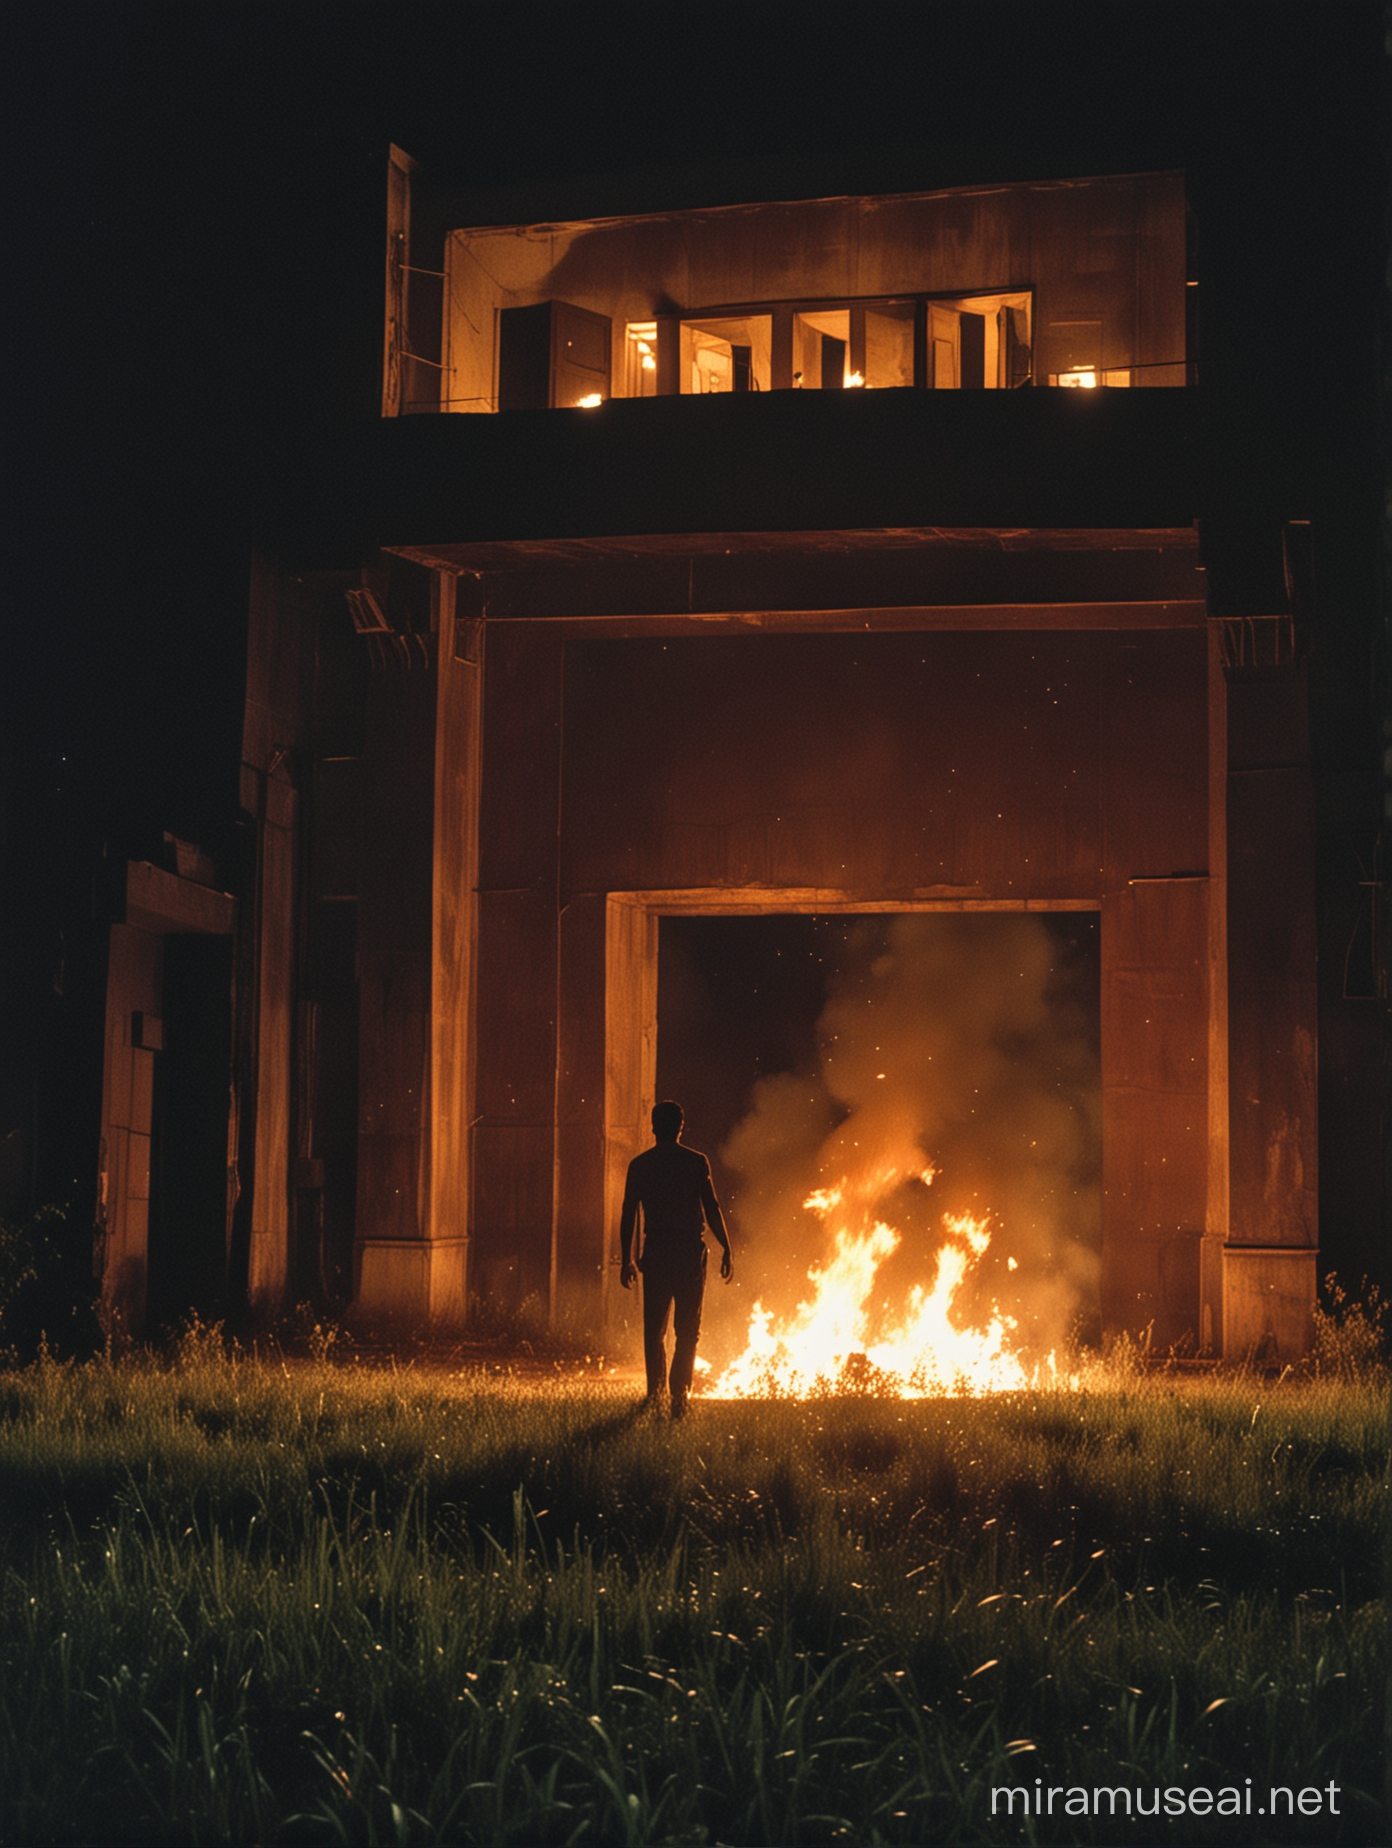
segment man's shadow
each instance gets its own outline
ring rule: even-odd
[[[594,1421],[575,1427],[574,1436],[577,1440],[587,1440],[597,1445],[614,1439],[641,1425],[655,1423],[653,1408],[641,1400],[625,1410],[600,1417]]]

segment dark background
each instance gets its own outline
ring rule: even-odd
[[[1299,449],[1327,543],[1322,595],[1346,615],[1326,629],[1314,671],[1317,756],[1349,788],[1350,833],[1328,851],[1372,861],[1382,685],[1379,423],[1385,323],[1386,72],[1383,9],[1364,0],[1202,4],[893,4],[832,14],[779,4],[722,9],[386,4],[55,4],[10,5],[4,18],[8,514],[5,549],[3,796],[5,1060],[0,1086],[0,1186],[10,1198],[78,1197],[89,1184],[96,1116],[91,1031],[101,1012],[101,864],[147,853],[164,829],[235,856],[235,783],[249,561],[267,459],[305,431],[347,431],[378,413],[386,148],[391,141],[472,192],[508,191],[521,218],[579,208],[594,175],[678,169],[683,203],[1185,168],[1198,231],[1202,388],[1211,404],[1264,387],[1224,457],[1234,474],[1282,440]]]

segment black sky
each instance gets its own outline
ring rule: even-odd
[[[289,427],[364,419],[376,410],[384,154],[390,140],[471,188],[546,188],[578,175],[657,167],[700,169],[681,189],[729,197],[743,162],[790,191],[871,190],[884,183],[934,185],[1185,166],[1199,208],[1212,198],[1230,231],[1207,264],[1243,263],[1250,273],[1250,340],[1259,350],[1269,290],[1316,290],[1315,316],[1355,312],[1377,270],[1380,220],[1381,9],[1362,0],[1202,4],[891,4],[819,18],[800,6],[753,5],[727,17],[676,8],[307,3],[197,4],[12,4],[5,14],[10,427],[17,431],[10,660],[24,669],[24,714],[79,756],[131,743],[131,728],[102,718],[112,696],[199,703],[232,665],[180,585],[191,566],[212,576],[211,597],[237,595],[259,455]],[[166,756],[155,748],[121,774],[168,783]],[[1371,392],[1370,377],[1319,381],[1321,391]],[[1290,355],[1273,354],[1298,389],[1315,383]],[[176,718],[175,741],[194,745],[197,727]],[[1246,248],[1231,248],[1233,222],[1248,227]]]

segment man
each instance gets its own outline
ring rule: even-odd
[[[654,1105],[651,1116],[655,1145],[634,1158],[628,1168],[621,1222],[621,1285],[628,1291],[641,1269],[648,1405],[660,1401],[665,1372],[665,1339],[669,1312],[674,1312],[674,1349],[670,1373],[671,1417],[684,1417],[692,1382],[701,1315],[707,1256],[703,1235],[703,1220],[722,1247],[721,1276],[728,1284],[733,1273],[730,1239],[714,1190],[707,1156],[680,1143],[684,1114],[679,1104],[668,1100]],[[633,1261],[634,1232],[641,1207],[644,1238],[638,1266]]]

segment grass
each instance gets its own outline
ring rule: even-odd
[[[983,1401],[699,1404],[686,1427],[633,1417],[627,1397],[595,1383],[255,1360],[198,1337],[174,1360],[41,1364],[0,1377],[0,1497],[4,1497],[0,1837],[5,1843],[697,1843],[1108,1841],[1382,1841],[1379,1718],[1387,1661],[1380,1567],[1388,1454],[1384,1397],[1376,1382],[1123,1379],[1108,1389]],[[991,1815],[993,1786],[1340,1786],[1340,1816],[1134,1821]]]

